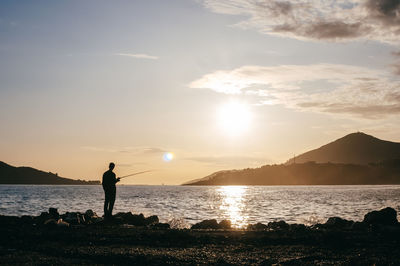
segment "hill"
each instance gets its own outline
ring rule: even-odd
[[[203,178],[187,182],[183,185],[329,185],[394,184],[400,184],[400,143],[385,141],[363,133],[358,132],[346,136],[319,148],[305,153],[281,165],[266,165],[259,168],[236,170],[228,170],[216,172]]]
[[[185,185],[366,185],[389,184],[400,184],[400,159],[376,164],[364,165],[347,164],[317,163],[311,162],[300,164],[282,165],[266,165],[258,168],[238,170],[222,171],[218,172],[199,180],[185,183]]]
[[[329,162],[333,163],[356,164],[363,164],[374,163],[387,160],[400,158],[400,143],[382,140],[366,134],[365,133],[357,132],[345,136],[321,147],[307,152],[295,157],[295,161],[296,163],[303,163],[311,161],[319,163],[325,163]],[[286,164],[292,164],[294,160],[290,159]]]
[[[48,172],[41,171],[30,167],[16,167],[12,166],[0,161],[0,184],[41,184],[64,185],[66,184],[71,185],[98,185],[100,181],[92,181],[76,180],[60,177],[56,174]]]

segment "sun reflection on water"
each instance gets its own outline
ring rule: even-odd
[[[222,202],[220,206],[220,210],[224,213],[222,214],[227,217],[231,222],[233,227],[242,228],[246,226],[249,217],[244,214],[245,207],[244,197],[243,197],[246,191],[247,187],[245,186],[221,186],[218,190],[222,198]]]

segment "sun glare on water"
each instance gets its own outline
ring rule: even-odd
[[[217,122],[221,129],[226,135],[231,136],[238,136],[242,134],[248,130],[250,126],[251,118],[251,113],[248,106],[244,103],[232,101],[223,105],[218,109],[217,118]]]
[[[244,200],[244,194],[246,193],[247,187],[245,186],[221,186],[218,190],[222,198],[222,202],[220,206],[220,210],[226,215],[231,222],[233,227],[240,228],[244,228],[248,221],[248,216],[244,215],[244,209],[246,208]]]

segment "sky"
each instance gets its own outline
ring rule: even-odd
[[[347,134],[359,131],[387,140],[400,142],[400,0],[294,0],[290,1],[266,0],[119,0],[53,1],[49,0],[21,1],[2,0],[0,6],[0,160],[15,166],[29,166],[74,179],[99,180],[110,162],[115,162],[117,176],[148,170],[152,172],[125,179],[121,184],[177,185],[221,170],[253,167],[284,162],[293,156],[321,146]]]

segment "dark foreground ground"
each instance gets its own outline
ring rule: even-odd
[[[44,265],[69,264],[122,264],[175,265],[212,264],[216,265],[239,264],[252,264],[269,265],[273,264],[292,265],[316,264],[321,265],[400,265],[400,232],[360,232],[338,231],[307,230],[303,232],[268,231],[198,230],[189,230],[130,228],[122,228],[118,226],[93,227],[79,228],[36,228],[30,227],[20,228],[12,227],[0,229],[0,260],[1,264],[15,265],[20,264],[40,264]]]
[[[57,265],[61,264],[78,265],[106,264],[143,265],[234,265],[242,264],[259,265],[400,265],[400,225],[397,221],[396,212],[392,209],[387,209],[367,215],[363,222],[353,222],[331,217],[326,223],[309,227],[302,225],[289,225],[282,221],[265,225],[260,224],[254,225],[247,230],[221,229],[169,229],[158,223],[158,219],[139,216],[128,213],[121,214],[119,219],[106,223],[100,218],[92,218],[93,224],[87,220],[69,224],[55,224],[53,219],[46,219],[52,214],[44,213],[39,217],[14,217],[0,216],[0,265]],[[216,226],[215,222],[210,220],[200,223],[196,227],[209,226]],[[143,226],[131,225],[139,221],[149,223]],[[220,226],[230,227],[230,225],[220,222]],[[60,216],[68,220],[68,215]]]

